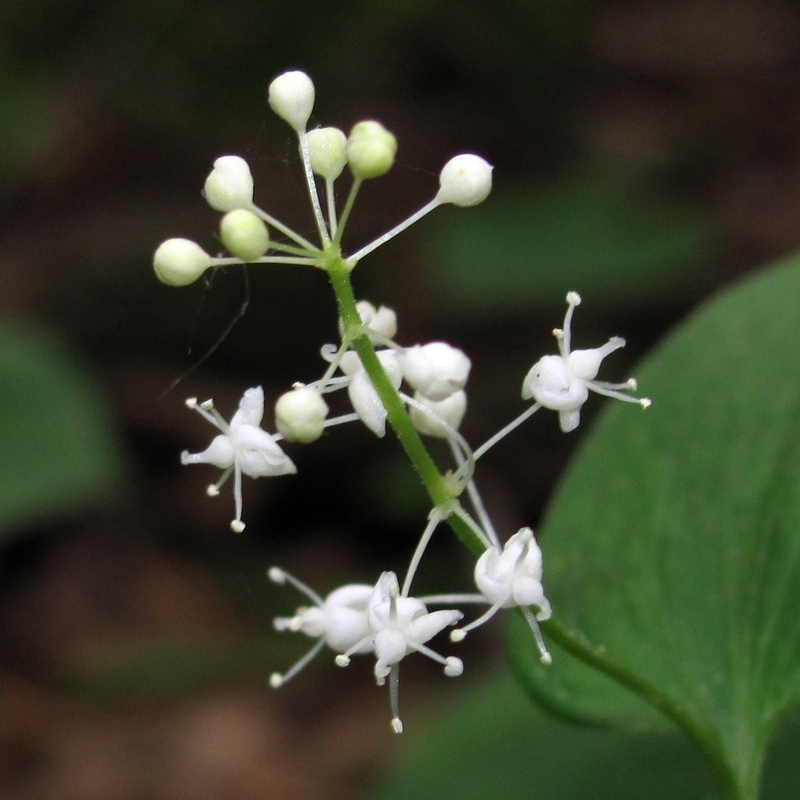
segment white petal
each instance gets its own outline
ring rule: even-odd
[[[247,424],[254,426],[259,426],[263,417],[264,409],[264,394],[262,386],[259,386],[246,390],[239,404],[239,408],[232,418],[230,425],[233,430],[240,425]]]
[[[203,452],[196,454],[192,454],[185,451],[181,454],[181,463],[185,465],[189,464],[206,463],[213,465],[221,469],[226,469],[234,464],[236,452],[229,436],[223,435],[218,435],[212,441],[208,448]]]

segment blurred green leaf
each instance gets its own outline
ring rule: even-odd
[[[654,695],[695,736],[718,769],[727,797],[755,798],[762,755],[778,723],[800,699],[800,384],[795,345],[800,338],[800,257],[726,292],[708,304],[669,337],[640,370],[640,387],[655,403],[646,413],[619,403],[609,408],[561,486],[542,527],[546,588],[561,630],[569,630],[574,639],[552,632],[566,647],[583,638],[592,645],[591,656]],[[555,652],[552,669],[532,668],[530,634],[516,625],[512,644],[518,669],[533,693],[570,714],[596,720],[638,717],[644,726],[650,722],[620,693],[610,694],[608,680],[575,663],[566,653]]]
[[[0,323],[0,440],[3,457],[0,467],[0,543],[13,536],[21,529],[61,515],[75,512],[106,497],[119,482],[120,465],[106,413],[87,376],[70,351],[51,333],[17,321]]]
[[[702,800],[709,797],[714,783],[710,772],[691,742],[674,730],[656,733],[636,734],[616,729],[578,727],[553,719],[526,702],[518,686],[505,676],[492,682],[471,699],[461,703],[417,743],[393,774],[386,788],[377,795],[381,800],[419,800],[430,797],[439,800],[586,800],[633,800]]]
[[[495,191],[485,203],[473,209],[440,212],[432,222],[428,261],[436,265],[435,286],[442,302],[462,313],[487,315],[529,310],[548,297],[563,297],[565,286],[578,288],[596,303],[630,303],[681,296],[695,280],[711,249],[711,228],[696,208],[675,198],[656,195],[654,188],[636,175],[584,167],[532,192],[526,188],[514,193]]]
[[[549,717],[525,701],[519,688],[507,676],[497,676],[468,698],[461,697],[450,707],[439,709],[433,729],[414,739],[374,797],[378,800],[516,800],[661,800],[709,800],[714,796],[712,774],[691,742],[674,729],[659,732],[637,733],[610,728],[573,726]],[[796,795],[796,775],[798,719],[784,730],[769,755],[763,800],[792,800]],[[414,728],[406,734],[415,737]]]
[[[90,701],[114,703],[174,699],[176,695],[192,695],[255,680],[266,684],[266,676],[274,661],[263,634],[232,633],[208,636],[185,634],[177,635],[173,632],[129,638],[115,643],[104,642],[75,653],[62,664],[61,679],[71,692]]]

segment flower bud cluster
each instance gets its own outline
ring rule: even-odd
[[[218,157],[205,183],[204,196],[211,207],[222,213],[219,238],[231,256],[212,257],[194,242],[178,238],[166,240],[155,252],[153,264],[158,279],[172,287],[191,284],[212,268],[244,263],[306,265],[328,271],[343,315],[339,322],[340,344],[323,346],[323,376],[309,383],[298,382],[277,398],[274,409],[275,434],[262,428],[266,396],[261,386],[247,389],[229,422],[218,412],[211,400],[186,402],[218,431],[205,451],[181,453],[182,464],[207,464],[223,471],[218,481],[207,488],[212,498],[232,475],[235,513],[231,529],[244,531],[242,477],[274,477],[296,473],[296,466],[279,442],[291,447],[316,441],[332,427],[358,420],[380,438],[390,422],[410,452],[426,448],[418,434],[445,440],[453,460],[432,479],[424,473],[436,463],[414,461],[433,498],[444,484],[451,495],[432,509],[401,586],[395,571],[383,571],[374,584],[345,584],[323,598],[288,572],[275,567],[268,572],[273,583],[294,586],[309,602],[291,616],[274,618],[276,630],[303,633],[316,641],[310,650],[284,674],[274,673],[269,681],[276,688],[285,684],[325,647],[335,652],[335,664],[345,667],[354,655],[374,656],[374,676],[379,685],[389,679],[393,731],[403,731],[398,705],[399,664],[407,655],[417,652],[440,663],[446,676],[458,677],[465,667],[456,655],[441,655],[427,643],[450,627],[450,642],[456,643],[504,609],[518,608],[529,624],[542,664],[552,662],[539,626],[553,613],[543,588],[543,555],[530,528],[525,527],[501,542],[474,481],[477,460],[541,407],[557,412],[563,432],[578,427],[581,408],[592,392],[647,407],[651,401],[633,396],[637,382],[609,383],[596,379],[604,359],[626,343],[617,336],[595,349],[572,350],[572,317],[581,298],[570,291],[563,326],[554,330],[559,352],[536,360],[522,382],[522,399],[534,401],[519,416],[478,448],[471,447],[459,430],[467,409],[466,386],[472,366],[469,356],[444,340],[406,346],[397,342],[397,315],[389,307],[354,301],[348,272],[364,257],[443,203],[470,208],[484,201],[492,190],[492,167],[482,157],[467,153],[454,156],[441,171],[438,191],[428,203],[390,231],[349,256],[342,256],[342,233],[362,181],[386,175],[394,163],[398,140],[374,119],[356,123],[348,135],[334,127],[307,129],[314,109],[315,87],[305,72],[291,71],[278,76],[268,87],[269,107],[295,130],[320,244],[314,244],[254,204],[254,181],[248,163],[236,154]],[[468,594],[412,595],[411,585],[435,529],[445,520],[484,550],[473,570],[474,585]],[[349,166],[351,190],[344,208],[338,210],[333,186]],[[331,417],[332,393],[345,389],[352,410]],[[465,604],[484,608],[461,628]]]

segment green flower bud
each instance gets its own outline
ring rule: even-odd
[[[346,153],[353,174],[356,178],[363,179],[375,178],[385,174],[392,168],[397,148],[397,138],[376,121],[363,121],[354,125],[347,142]]]
[[[256,214],[249,210],[243,209],[238,209],[229,212],[222,217],[220,224],[220,229],[222,242],[231,254],[244,261],[251,262],[256,260],[265,254],[269,248],[269,233],[266,225]]]
[[[163,283],[172,286],[184,286],[195,282],[215,261],[197,244],[190,240],[182,238],[173,238],[167,240],[160,245],[154,255],[153,264],[156,275]]]
[[[278,431],[289,441],[308,443],[315,441],[321,436],[329,409],[327,404],[318,390],[310,387],[300,385],[290,391],[283,394],[278,400],[275,407],[275,420]]]
[[[347,139],[344,132],[334,127],[326,127],[312,130],[307,133],[307,138],[311,163],[314,173],[328,180],[334,180],[340,176],[347,162],[347,156],[346,151]]]

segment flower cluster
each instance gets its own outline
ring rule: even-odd
[[[380,438],[391,424],[431,496],[432,510],[401,584],[395,572],[385,570],[373,584],[347,584],[322,597],[285,570],[274,567],[268,573],[274,583],[292,585],[309,601],[292,616],[275,618],[276,630],[302,633],[316,640],[310,651],[285,673],[273,673],[269,683],[278,689],[327,646],[343,668],[356,655],[374,656],[374,676],[379,686],[389,681],[393,731],[402,732],[398,696],[400,661],[417,651],[443,665],[446,676],[460,676],[465,666],[456,655],[442,656],[427,643],[447,628],[454,644],[505,608],[519,608],[530,626],[542,663],[552,662],[538,624],[552,616],[542,583],[542,554],[530,528],[525,527],[502,542],[483,503],[475,479],[476,462],[488,450],[540,408],[557,411],[563,432],[578,427],[581,408],[592,392],[648,407],[650,400],[633,396],[637,382],[607,383],[596,379],[603,359],[626,343],[617,336],[596,349],[571,350],[571,325],[579,294],[569,291],[563,327],[554,330],[559,354],[540,357],[522,381],[522,399],[534,401],[515,419],[479,447],[473,449],[458,431],[467,408],[466,386],[472,363],[463,350],[443,341],[400,345],[395,311],[354,300],[350,274],[360,260],[442,204],[471,207],[485,200],[492,187],[492,168],[480,155],[455,155],[442,169],[436,194],[427,204],[376,240],[347,255],[342,252],[342,236],[362,182],[384,175],[393,165],[398,141],[377,121],[357,122],[348,135],[335,127],[308,129],[316,93],[309,76],[297,71],[281,74],[269,85],[269,106],[295,130],[319,243],[314,244],[254,204],[254,180],[246,160],[233,154],[217,158],[203,190],[209,206],[223,213],[219,237],[231,255],[212,257],[191,240],[169,239],[156,250],[153,264],[160,281],[178,287],[197,281],[207,270],[235,264],[298,264],[326,271],[340,308],[340,342],[321,347],[325,368],[317,380],[296,383],[278,398],[274,408],[275,434],[263,430],[264,392],[260,386],[247,390],[229,423],[215,410],[212,400],[186,402],[219,431],[204,452],[181,454],[183,464],[210,464],[224,471],[207,492],[213,497],[233,474],[235,514],[230,528],[243,532],[242,474],[253,478],[293,474],[296,466],[277,442],[299,445],[316,441],[328,427],[359,421]],[[477,556],[472,589],[464,594],[411,595],[412,581],[436,528],[446,522]],[[455,463],[442,471],[430,456],[420,435],[446,440]],[[352,410],[332,418],[326,397],[345,388]],[[338,208],[333,185],[349,166],[351,186],[344,205]],[[460,628],[464,606],[485,606],[485,611]]]

